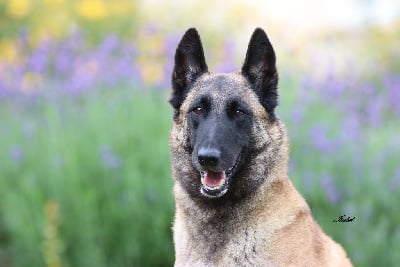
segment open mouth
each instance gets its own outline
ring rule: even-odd
[[[221,172],[216,171],[206,170],[200,172],[202,185],[200,190],[202,195],[211,198],[216,198],[221,197],[227,193],[229,187],[229,183],[232,177],[235,173],[240,161],[240,154],[235,163],[232,167],[225,171],[219,171]]]

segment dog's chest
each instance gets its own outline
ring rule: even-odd
[[[248,226],[244,227],[239,227],[238,231],[229,238],[227,244],[223,250],[219,254],[218,266],[269,266],[266,260],[267,258],[267,247],[268,243],[264,232],[257,229],[257,226]]]
[[[187,242],[185,260],[179,264],[174,265],[176,266],[273,266],[273,264],[268,262],[267,248],[268,244],[266,235],[255,227],[248,226],[244,227],[239,226],[231,229],[227,228],[224,233],[214,233],[206,231],[200,236],[194,240]]]

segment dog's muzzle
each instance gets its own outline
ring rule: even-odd
[[[207,197],[212,198],[216,198],[224,196],[227,193],[232,176],[236,173],[238,167],[241,159],[241,155],[240,154],[232,167],[225,171],[220,171],[206,170],[200,171],[201,181],[201,186],[200,190],[201,194]]]

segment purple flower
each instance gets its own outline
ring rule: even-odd
[[[235,43],[231,40],[225,40],[224,43],[224,47],[223,51],[224,51],[222,58],[222,63],[215,69],[219,72],[222,72],[227,73],[235,71],[237,67],[234,61],[235,49]]]
[[[157,34],[160,30],[160,26],[159,28],[158,24],[154,23],[150,23],[148,24],[143,27],[143,31],[145,35],[151,35],[149,36]]]
[[[237,68],[236,64],[230,59],[225,59],[223,62],[223,63],[216,67],[216,71],[224,73],[229,73],[235,71]]]
[[[21,147],[17,145],[12,145],[9,152],[10,157],[14,162],[19,163],[24,159],[24,153]]]
[[[302,123],[304,118],[304,112],[303,107],[302,109],[299,105],[295,105],[292,111],[292,121],[297,125]]]
[[[361,94],[365,99],[370,99],[374,97],[375,95],[375,87],[370,83],[363,83],[363,84],[359,86]],[[354,98],[353,101],[355,100]]]
[[[400,75],[398,74],[389,74],[383,78],[383,84],[386,91],[387,91],[389,103],[388,103],[391,109],[392,107],[399,115],[400,113]]]
[[[49,40],[43,40],[35,50],[33,50],[31,54],[29,59],[28,66],[29,70],[34,72],[41,73],[45,72],[47,68],[49,59],[50,51],[52,44]]]
[[[298,97],[297,101],[303,105],[305,105],[311,102],[313,94],[315,93],[314,90],[315,86],[316,88],[315,81],[312,80],[312,77],[308,76],[305,74],[304,73],[300,79],[299,85],[300,89],[299,97]]]
[[[385,104],[383,98],[380,96],[376,96],[375,98],[370,101],[369,101],[367,110],[366,111],[367,119],[369,123],[373,126],[379,126],[381,122],[382,118],[382,115]]]
[[[341,198],[340,193],[337,189],[334,183],[334,180],[328,175],[323,175],[321,179],[321,184],[324,192],[328,201],[332,204],[337,204]]]
[[[395,191],[399,191],[400,187],[400,167],[397,167],[394,172],[392,177],[388,182],[388,186],[390,190]]]
[[[328,78],[324,87],[326,88],[322,88],[320,89],[325,89],[328,98],[331,99],[335,99],[339,98],[344,95],[345,89],[345,82],[344,80],[337,77],[332,73],[331,73]]]
[[[56,55],[54,60],[55,62],[54,67],[58,77],[62,76],[60,77],[67,75],[68,72],[71,71],[71,70],[73,66],[73,58],[70,54],[70,53],[67,49],[63,47],[64,48],[59,49],[59,51]]]
[[[118,51],[120,45],[120,41],[117,35],[108,35],[104,40],[99,46],[97,53],[103,54],[108,56],[111,55],[117,51]]]
[[[103,146],[101,146],[100,149],[99,153],[100,159],[104,167],[108,168],[109,169],[118,169],[121,167],[122,163],[122,161],[120,157],[114,153],[112,147],[105,145]]]
[[[310,135],[311,141],[316,148],[322,152],[326,153],[330,153],[334,151],[338,148],[338,144],[332,140],[330,140],[327,136],[327,128],[322,125],[319,124],[315,126],[310,130]]]
[[[113,53],[117,53],[115,56],[109,58],[109,62],[106,64],[101,64],[102,70],[100,71],[108,74],[103,76],[104,83],[111,85],[116,84],[122,81],[135,84],[141,83],[140,71],[134,63],[135,58],[136,54],[136,47],[133,45],[124,44],[115,49],[119,52],[114,51]]]
[[[348,116],[343,118],[342,125],[341,130],[342,128],[341,135],[341,139],[344,140],[353,140],[359,138],[361,134],[361,125],[360,121],[356,116],[355,114],[351,113]]]
[[[164,43],[164,51],[163,51],[166,56],[167,60],[163,70],[164,71],[163,75],[164,77],[163,86],[168,87],[170,86],[170,79],[172,71],[174,60],[175,50],[178,45],[179,42],[181,37],[180,34],[173,34],[166,37]]]

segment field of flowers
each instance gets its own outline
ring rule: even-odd
[[[167,103],[174,50],[184,29],[164,31],[163,27],[154,23],[147,24],[128,20],[133,15],[140,17],[138,4],[133,1],[112,1],[90,0],[79,1],[47,0],[39,1],[13,0],[0,3],[0,168],[0,266],[8,267],[21,266],[171,266],[174,258],[171,229],[174,205],[172,194],[168,141],[172,112]],[[290,177],[309,203],[315,217],[325,231],[344,246],[356,266],[396,266],[400,260],[400,216],[398,212],[400,200],[400,141],[398,134],[400,127],[400,53],[386,45],[385,59],[370,63],[376,59],[368,56],[369,51],[398,36],[398,30],[391,34],[375,32],[365,37],[364,57],[354,59],[344,68],[333,64],[323,64],[311,56],[294,65],[289,63],[291,56],[282,55],[280,65],[280,104],[277,113],[286,123],[291,141]],[[204,38],[206,55],[212,70],[225,72],[239,69],[244,56],[233,40],[223,36],[218,39]],[[341,215],[356,218],[352,223],[333,223]]]

